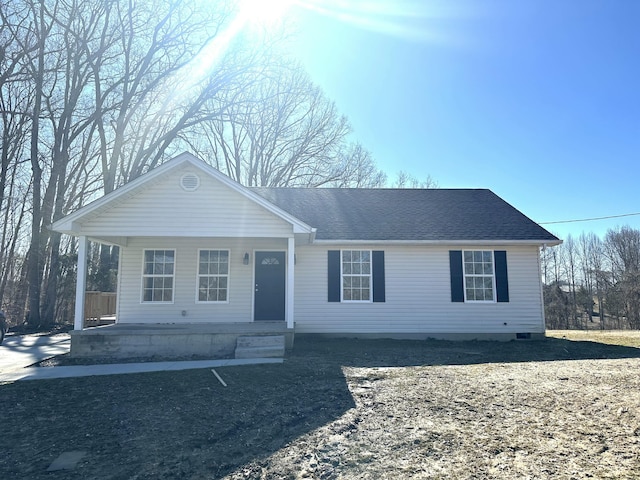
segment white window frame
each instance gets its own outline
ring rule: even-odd
[[[221,248],[201,248],[197,250],[196,269],[196,283],[195,302],[201,304],[224,304],[229,303],[229,287],[231,263],[231,252],[229,249]],[[219,252],[227,252],[227,274],[200,274],[200,254],[205,251],[210,252],[214,251]],[[200,279],[204,277],[215,277],[219,278],[223,277],[227,279],[226,292],[226,300],[200,300]]]
[[[462,255],[463,274],[464,284],[463,283],[464,298],[466,303],[496,303],[497,301],[495,263],[494,250],[463,250]],[[491,276],[492,290],[492,298],[483,300],[469,299],[467,296],[467,278],[487,278]],[[468,273],[465,258],[465,253],[470,253],[474,254],[476,252],[481,252],[484,256],[484,253],[490,253],[491,257],[491,274],[484,273]],[[478,264],[475,261],[471,263]]]
[[[142,254],[142,273],[141,296],[141,303],[149,305],[155,304],[158,305],[162,305],[173,304],[175,299],[175,292],[176,286],[175,279],[176,275],[177,253],[176,248],[144,248]],[[145,273],[146,261],[146,256],[147,252],[160,252],[158,251],[169,252],[173,252],[173,274],[161,274],[153,273],[151,274]],[[171,300],[145,300],[145,280],[149,278],[172,278],[171,295]],[[152,288],[152,298],[153,296],[153,286]]]
[[[373,267],[372,250],[362,249],[345,249],[340,251],[340,282],[341,302],[346,303],[373,303]],[[347,299],[344,298],[344,282],[345,276],[353,277],[368,278],[369,280],[369,298],[357,300]],[[345,252],[367,252],[369,255],[369,270],[368,274],[364,274],[344,273],[344,256]]]

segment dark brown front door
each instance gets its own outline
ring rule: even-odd
[[[257,321],[285,321],[285,287],[286,273],[285,252],[276,252],[260,251],[255,253],[255,280],[254,303],[254,319]]]

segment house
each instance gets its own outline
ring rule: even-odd
[[[79,237],[78,279],[72,355],[232,355],[239,335],[282,335],[291,340],[293,333],[408,338],[527,338],[545,333],[539,254],[540,247],[558,245],[561,241],[487,189],[349,189],[317,188],[245,188],[187,152],[183,153],[122,187],[52,224],[54,230]],[[94,329],[83,329],[88,240],[120,246],[116,325]]]

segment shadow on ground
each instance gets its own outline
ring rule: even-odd
[[[0,386],[0,397],[5,414],[0,441],[0,479],[86,479],[144,479],[219,478],[243,466],[270,455],[303,434],[335,420],[355,406],[341,369],[335,365],[312,365],[305,362],[294,362],[291,366],[280,364],[222,368],[216,370],[229,386],[223,387],[210,370],[203,370],[22,382]],[[69,451],[87,451],[74,471],[46,472],[51,462],[62,453]],[[248,473],[247,478],[259,478],[259,474]]]
[[[443,365],[460,365],[488,363],[498,363],[604,359],[640,358],[640,348],[612,345],[587,341],[573,341],[555,338],[506,342],[490,341],[469,341],[459,342],[429,339],[429,340],[348,339],[342,338],[338,339],[320,338],[309,335],[297,335],[292,358],[301,357],[313,361],[330,361],[342,366],[365,367]]]

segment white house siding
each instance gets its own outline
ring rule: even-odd
[[[105,212],[101,212],[99,217],[85,221],[82,225],[81,234],[89,236],[173,236],[178,231],[180,235],[203,237],[284,237],[292,234],[292,225],[267,210],[241,194],[221,184],[219,181],[194,169],[180,168],[161,180],[150,185],[132,197],[125,198],[117,205]],[[180,184],[181,177],[187,172],[196,173],[200,179],[200,186],[196,191],[190,192],[184,190]]]
[[[385,271],[386,301],[382,303],[331,303],[327,301],[327,250],[358,249],[355,245],[335,246],[311,245],[297,248],[295,316],[296,331],[300,333],[358,333],[433,334],[483,334],[544,333],[538,255],[538,248],[534,246],[501,247],[479,246],[403,246],[375,245],[362,248],[385,251]],[[465,250],[506,250],[510,301],[506,303],[451,303],[449,260],[449,250]]]
[[[145,237],[131,239],[127,246],[120,249],[119,296],[117,317],[119,323],[195,323],[218,322],[248,322],[253,320],[253,263],[255,250],[286,250],[287,239],[193,238],[159,238]],[[142,303],[142,281],[143,253],[144,249],[175,249],[174,303]],[[198,249],[229,249],[230,265],[228,295],[228,303],[196,303]],[[250,254],[250,265],[242,264],[245,251]],[[184,317],[182,311],[187,312]]]

